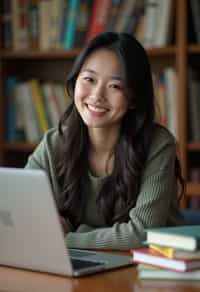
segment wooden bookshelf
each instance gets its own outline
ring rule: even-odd
[[[17,165],[22,157],[22,166],[29,153],[33,151],[35,145],[24,143],[9,143],[5,140],[6,122],[6,110],[5,91],[4,87],[6,78],[11,73],[27,78],[35,77],[48,80],[56,80],[64,82],[67,72],[70,68],[75,58],[81,50],[75,49],[67,51],[61,50],[52,50],[42,51],[38,50],[16,51],[4,50],[0,49],[0,165]],[[193,152],[200,153],[200,142],[196,143],[188,142],[187,111],[187,74],[188,64],[193,57],[200,59],[200,45],[189,43],[187,38],[188,20],[188,0],[174,0],[175,6],[175,40],[173,44],[165,47],[157,48],[148,48],[147,50],[153,70],[157,71],[168,66],[174,67],[177,73],[177,92],[178,98],[177,102],[178,136],[178,153],[182,168],[183,176],[187,179],[189,174],[188,171],[188,155]],[[187,196],[194,196],[200,194],[200,184],[194,184],[188,181],[187,186]]]
[[[42,51],[38,50],[18,51],[10,51],[0,50],[0,55],[2,60],[6,60],[13,59],[13,60],[18,59],[31,59],[35,60],[40,59],[46,60],[44,59],[73,59],[77,56],[80,51],[80,49],[74,49],[69,51],[65,51],[60,49],[61,50]]]
[[[192,143],[188,143],[187,146],[188,151],[200,152],[200,142],[190,142]]]
[[[148,47],[147,52],[149,56],[149,57],[156,56],[154,57],[158,56],[162,56],[164,57],[167,56],[165,57],[176,55],[177,51],[177,47],[175,46],[166,46],[168,47],[156,48],[149,48]]]
[[[34,149],[36,146],[35,144],[23,143],[4,143],[0,145],[1,149],[4,151],[13,152],[11,151],[20,152],[24,152],[31,153]]]
[[[191,196],[189,197],[195,196],[199,196],[200,198],[200,184],[188,182],[187,184],[187,188],[186,193],[187,191],[187,196]]]
[[[188,46],[188,48],[187,52],[190,54],[200,54],[200,45],[199,45],[192,44]]]

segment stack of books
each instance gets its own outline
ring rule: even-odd
[[[200,225],[193,226],[188,226],[168,227],[154,228],[146,230],[146,238],[145,247],[131,250],[133,262],[138,264],[137,268],[138,272],[138,277],[141,279],[165,279],[196,280],[200,281]]]

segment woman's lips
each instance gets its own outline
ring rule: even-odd
[[[92,114],[96,115],[101,116],[108,112],[108,109],[104,107],[96,106],[94,105],[88,104],[86,105],[91,114]]]

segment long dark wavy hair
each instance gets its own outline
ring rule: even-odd
[[[77,227],[80,223],[85,201],[84,200],[83,185],[84,181],[88,179],[88,158],[89,140],[87,127],[81,118],[77,110],[73,100],[75,84],[79,73],[87,57],[95,50],[102,48],[112,49],[118,56],[122,66],[127,88],[130,108],[122,119],[121,133],[113,151],[114,155],[114,168],[112,174],[107,177],[99,194],[97,200],[99,210],[103,215],[108,225],[112,225],[115,222],[128,222],[128,211],[135,206],[140,187],[142,174],[156,125],[154,121],[155,112],[154,109],[154,97],[151,70],[147,55],[144,49],[135,38],[125,33],[121,33],[105,32],[98,35],[85,46],[77,58],[71,71],[67,78],[66,85],[66,89],[72,100],[72,103],[63,115],[59,123],[60,142],[58,169],[58,177],[62,190],[61,194],[58,200],[58,205],[61,215],[67,218]],[[180,167],[177,159],[175,165],[175,174],[181,181]]]

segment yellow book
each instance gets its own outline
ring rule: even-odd
[[[157,245],[152,245],[154,244],[150,245],[149,244],[149,248],[156,251],[165,256],[169,258],[186,259],[199,259],[200,257],[200,250],[192,251],[187,251],[179,249],[177,249],[169,247],[165,247]]]
[[[174,248],[163,247],[155,245],[149,245],[149,248],[158,252],[167,257],[172,258],[173,258],[175,250]]]
[[[49,128],[48,123],[47,114],[46,116],[45,108],[43,103],[43,99],[40,90],[40,85],[38,80],[34,79],[33,78],[30,82],[32,95],[34,104],[38,119],[38,123],[42,134],[44,134],[48,129]]]

